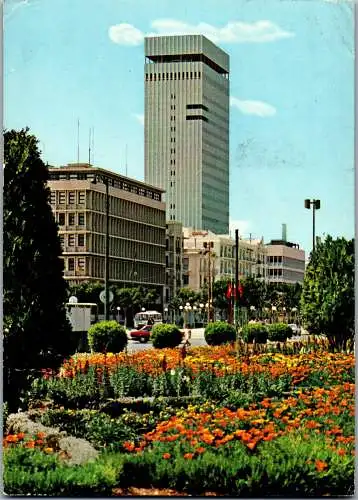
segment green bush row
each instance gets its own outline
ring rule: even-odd
[[[267,340],[281,342],[285,342],[287,339],[292,337],[293,333],[292,329],[288,325],[284,323],[274,323],[267,325],[260,323],[249,323],[242,328],[241,335],[242,339],[247,343],[265,344]]]

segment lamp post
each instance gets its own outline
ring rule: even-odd
[[[195,304],[193,307],[194,323],[194,328],[196,327],[197,319],[197,315],[196,317],[197,311],[197,307]]]
[[[117,307],[117,321],[119,324],[119,314],[121,309],[118,305]]]
[[[106,222],[105,227],[105,277],[105,295],[104,310],[105,320],[108,321],[109,319],[109,182],[108,178],[101,176],[95,176],[91,182],[93,184],[97,184],[98,180],[104,184],[106,189],[105,194],[105,218]]]
[[[166,306],[164,309],[164,319],[167,324],[168,318],[168,309]]]
[[[273,305],[271,308],[272,310],[272,319],[274,319],[274,312],[278,311],[277,310],[277,307]],[[273,320],[272,322],[274,322]]]
[[[183,322],[184,322],[183,313],[183,306],[181,305],[179,306],[180,314],[180,318],[183,318]],[[180,323],[181,325],[181,321],[180,319]]]
[[[320,200],[312,199],[313,200],[307,199],[305,199],[304,204],[304,205],[306,209],[310,209],[312,205],[313,213],[313,230],[312,234],[313,240],[313,252],[315,249],[315,211],[321,208],[321,204]]]
[[[202,303],[199,304],[200,310],[200,321],[203,327],[204,322],[203,313],[204,304]]]

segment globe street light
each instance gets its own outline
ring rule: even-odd
[[[117,321],[119,324],[119,313],[121,309],[118,305],[116,309],[117,309]]]
[[[315,210],[318,209],[316,210],[320,209],[321,205],[321,204],[320,200],[316,199],[311,200],[309,199],[305,199],[304,204],[304,205],[306,209],[310,209],[312,205],[313,211],[313,234],[312,232],[313,238],[313,252],[315,249]]]

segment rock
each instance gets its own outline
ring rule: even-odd
[[[69,465],[80,465],[85,463],[96,459],[99,453],[89,442],[84,439],[68,436],[60,439],[59,444],[60,449],[67,454],[68,458],[66,461]]]
[[[92,460],[96,459],[99,453],[89,442],[83,439],[67,436],[66,432],[59,429],[45,426],[38,422],[31,420],[26,412],[22,412],[9,415],[6,422],[6,434],[13,434],[24,433],[26,434],[35,435],[40,432],[45,434],[44,440],[46,444],[55,450],[60,452],[60,456],[63,456],[68,465],[80,465]]]

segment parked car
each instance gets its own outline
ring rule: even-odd
[[[299,327],[297,324],[288,324],[288,326],[292,329],[293,333],[293,335],[297,336],[300,335],[301,331],[300,325]]]
[[[151,332],[153,325],[146,325],[140,329],[130,331],[130,336],[133,340],[137,340],[142,343],[148,342],[150,338]]]

